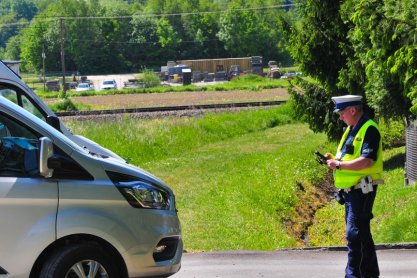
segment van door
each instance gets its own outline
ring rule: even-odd
[[[31,269],[35,261],[44,248],[54,241],[56,237],[55,228],[58,200],[58,186],[56,181],[52,179],[45,179],[39,175],[39,142],[40,134],[12,117],[0,111],[0,221],[1,225],[0,242],[0,274],[8,274],[13,277],[28,277]]]

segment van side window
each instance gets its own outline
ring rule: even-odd
[[[40,177],[39,172],[39,139],[41,135],[37,133],[30,128],[19,122],[7,116],[0,113],[0,177]],[[74,160],[59,148],[54,145],[54,156],[61,166],[54,169],[53,178],[74,180],[94,180],[93,176],[89,173]]]
[[[7,177],[31,177],[39,175],[38,159],[39,153],[39,143],[38,136],[33,131],[22,124],[13,120],[10,118],[0,114],[0,176]]]
[[[30,113],[43,120],[44,121],[46,121],[45,117],[43,115],[38,108],[34,106],[34,105],[25,95],[21,95],[22,103],[22,107],[26,110],[30,112]]]
[[[0,84],[0,95],[13,102],[22,107],[31,113],[44,121],[46,121],[45,117],[42,113],[31,101],[27,96],[22,93],[18,89],[13,87],[13,86],[5,84]]]

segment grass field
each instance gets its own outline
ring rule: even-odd
[[[88,137],[111,149],[131,162],[153,173],[165,181],[176,193],[179,214],[182,224],[185,249],[189,251],[245,249],[258,250],[271,250],[284,247],[311,245],[344,245],[343,207],[331,202],[323,201],[311,217],[312,225],[308,227],[308,240],[301,240],[294,231],[296,224],[287,220],[317,200],[306,198],[305,192],[315,195],[314,189],[325,177],[327,170],[316,163],[312,154],[315,149],[322,151],[333,150],[336,145],[327,143],[324,134],[314,134],[305,124],[294,121],[289,104],[281,107],[266,110],[246,111],[235,114],[210,114],[200,118],[167,118],[147,120],[133,120],[126,117],[116,121],[71,121],[67,122],[74,132]],[[386,185],[380,187],[375,208],[375,219],[372,223],[376,242],[417,241],[416,228],[417,219],[416,206],[417,192],[415,187],[402,185],[402,163],[404,147],[385,151]]]

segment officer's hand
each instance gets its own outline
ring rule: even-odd
[[[336,169],[336,166],[339,162],[338,161],[333,159],[329,159],[328,161],[327,159],[327,165],[330,169],[334,169],[332,170]]]

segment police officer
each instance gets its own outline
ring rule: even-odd
[[[340,142],[335,157],[330,153],[326,153],[328,167],[334,170],[335,187],[342,189],[342,195],[345,200],[345,211],[346,233],[348,252],[348,260],[345,272],[345,278],[369,278],[379,277],[379,269],[373,240],[370,229],[370,221],[373,217],[372,210],[377,190],[377,184],[382,183],[382,173],[383,169],[381,136],[376,123],[364,115],[362,104],[362,97],[357,95],[347,95],[331,98],[336,106],[334,112],[339,114],[339,119],[348,125]]]

